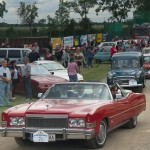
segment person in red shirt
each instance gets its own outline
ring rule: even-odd
[[[118,51],[117,50],[115,46],[115,44],[113,44],[110,50],[111,54],[111,58],[113,55],[114,54]]]

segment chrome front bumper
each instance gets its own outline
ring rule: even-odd
[[[119,85],[122,87],[142,87],[144,85],[142,84],[138,84],[134,85]]]
[[[62,129],[47,129],[43,128],[45,129],[33,128],[4,128],[0,127],[0,133],[2,137],[22,137],[24,140],[26,137],[26,135],[27,133],[32,134],[40,130],[45,132],[49,134],[55,134],[62,135],[62,140],[73,139],[89,139],[93,138],[95,134],[95,130],[93,129],[64,129],[66,128]]]

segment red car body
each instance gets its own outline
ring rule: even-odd
[[[108,85],[101,83],[63,83],[61,84],[55,84],[43,95],[41,99],[33,103],[22,104],[14,107],[7,110],[2,113],[2,126],[0,129],[1,135],[4,137],[15,137],[16,142],[20,145],[26,145],[30,143],[37,142],[45,142],[61,140],[74,139],[84,139],[88,147],[94,149],[99,148],[104,146],[108,132],[120,126],[125,126],[129,128],[134,128],[137,124],[137,117],[140,113],[146,109],[146,101],[144,93],[134,93],[130,91],[119,89],[120,93],[116,99],[114,100],[109,89]],[[72,87],[78,87],[77,90],[79,90],[79,86],[87,87],[85,91],[87,92],[84,97],[77,98],[80,94],[72,95],[70,94],[77,91],[72,91]],[[92,86],[100,86],[100,94],[104,97],[95,98],[91,98],[92,94],[90,92]],[[67,98],[60,98],[64,95],[58,93],[59,88],[62,91],[67,93]],[[44,136],[48,136],[48,140],[44,140]],[[67,91],[65,86],[67,85],[69,87]],[[38,139],[35,139],[37,135]]]
[[[49,87],[56,83],[65,82],[69,82],[63,78],[57,77],[52,75],[42,66],[41,66],[34,64],[29,64],[31,65],[31,79],[32,93],[34,97],[37,97],[38,95],[38,93],[42,93],[46,92]],[[16,88],[16,92],[19,93],[24,93],[24,89],[22,79],[22,66],[24,65],[20,65],[18,66],[19,68],[19,81]],[[34,71],[32,71],[33,68]],[[36,71],[37,68],[37,73]],[[39,72],[38,70],[39,68]],[[41,72],[40,70],[41,68]]]

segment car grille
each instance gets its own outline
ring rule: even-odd
[[[68,118],[65,114],[64,116],[62,115],[58,116],[57,114],[56,116],[54,115],[50,116],[52,115],[42,115],[44,116],[40,115],[39,116],[37,115],[27,115],[26,118],[26,127],[39,128],[51,128],[55,129],[66,128],[68,127]]]
[[[136,79],[132,76],[127,77],[123,76],[120,76],[122,77],[114,77],[113,80],[114,83],[118,83],[120,85],[128,85],[130,80],[132,79]]]

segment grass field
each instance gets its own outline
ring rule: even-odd
[[[85,81],[99,81],[103,80],[106,76],[109,68],[109,64],[98,64],[100,65],[94,64],[92,69],[84,68],[83,69],[82,75],[83,75]],[[26,103],[24,95],[16,95],[16,100],[13,102],[11,102],[11,106],[14,106],[19,104]],[[2,112],[3,111],[7,109],[7,107],[6,107],[0,107],[0,115]],[[33,99],[33,101],[35,101],[38,99]],[[1,115],[0,116],[0,121],[1,119]]]

